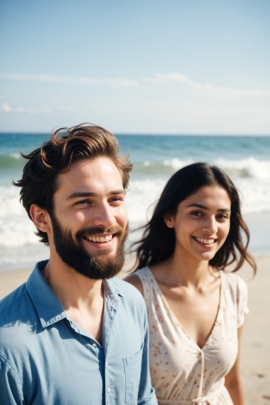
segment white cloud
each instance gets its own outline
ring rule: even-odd
[[[142,81],[144,82],[148,82],[154,84],[160,85],[164,85],[169,82],[175,82],[188,83],[192,83],[188,77],[189,76],[187,76],[183,74],[173,73],[162,74],[156,73],[158,74],[154,74],[153,77],[143,78]]]
[[[15,110],[16,113],[23,113],[27,111],[24,107],[20,106],[18,106]]]
[[[26,82],[28,89],[28,99],[23,98],[19,93],[15,103],[10,94],[16,95],[16,89],[8,93],[0,107],[1,116],[7,121],[4,125],[14,128],[18,120],[14,119],[15,115],[22,117],[31,127],[35,121],[37,128],[49,128],[63,122],[68,122],[72,125],[77,122],[89,121],[100,123],[117,132],[181,133],[266,134],[270,134],[270,90],[248,89],[240,89],[195,82],[188,75],[177,73],[159,73],[146,77],[137,78],[137,82],[127,78],[125,83],[136,83],[136,87],[126,87],[124,91],[105,91],[110,86],[119,84],[119,78],[87,78],[79,77],[75,78],[44,75],[17,75],[0,73],[0,79],[21,80],[39,80],[44,82],[67,83],[61,88],[55,85],[53,89],[45,87],[39,98],[44,105],[32,101],[36,98],[35,89],[31,88],[30,82]],[[82,87],[71,89],[76,96],[64,97],[66,91],[70,92],[68,85],[73,84],[86,84],[94,86],[89,93],[89,86],[84,92]],[[101,92],[99,86],[106,86],[105,90]],[[35,98],[31,98],[32,91]]]
[[[0,105],[0,111],[3,112],[7,113],[12,111],[12,110],[11,106],[7,103],[2,103],[4,104]]]
[[[26,106],[25,107],[20,105],[20,106],[13,107],[11,106],[7,103],[3,103],[0,107],[0,112],[4,113],[23,114],[43,114],[47,115],[52,114],[58,112],[69,112],[74,110],[72,107],[68,106],[57,106],[56,108],[52,108],[47,106],[36,107]]]
[[[259,96],[270,95],[270,89],[263,90],[251,89],[240,89],[230,88],[222,86],[221,87],[208,84],[203,84],[197,83],[191,80],[187,75],[176,73],[170,73],[162,74],[158,73],[150,77],[143,78],[142,81],[150,83],[154,85],[165,85],[169,83],[183,83],[192,88],[208,94],[216,96],[220,95],[239,96]]]
[[[24,75],[20,74],[0,73],[0,78],[3,79],[25,81],[35,81],[57,83],[62,83],[89,86],[97,86],[102,85],[100,86],[115,87],[133,87],[139,84],[136,80],[121,77],[109,78],[87,77],[82,77],[56,76],[44,74],[36,75]]]
[[[196,90],[202,94],[206,94],[212,96],[243,96],[247,97],[262,96],[270,96],[270,89],[263,90],[253,89],[240,89],[221,86],[215,86],[208,83],[204,84],[198,83],[190,79],[187,75],[175,72],[170,72],[168,73],[157,73],[150,77],[146,77],[136,80],[130,78],[116,77],[109,78],[91,77],[83,77],[57,76],[45,74],[33,75],[29,75],[8,73],[0,73],[0,79],[24,81],[35,81],[78,85],[89,86],[101,86],[118,88],[119,87],[127,87],[125,88],[135,87],[147,83],[154,85],[160,85],[164,86],[170,84],[178,84],[186,85],[188,88]]]

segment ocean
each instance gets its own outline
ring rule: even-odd
[[[178,169],[190,163],[202,161],[217,165],[225,171],[232,179],[240,192],[244,217],[250,229],[251,234],[250,251],[255,255],[270,254],[270,137],[256,136],[192,136],[148,135],[130,135],[116,135],[120,145],[121,154],[129,154],[133,165],[130,184],[127,194],[127,203],[131,233],[128,240],[128,245],[136,240],[140,235],[139,231],[133,231],[144,223],[151,215],[152,209],[169,177]],[[0,271],[31,266],[37,261],[48,257],[48,248],[42,245],[35,234],[35,228],[26,213],[19,201],[19,189],[12,185],[12,181],[20,178],[25,161],[20,155],[20,151],[27,153],[37,147],[49,138],[51,134],[0,133]]]

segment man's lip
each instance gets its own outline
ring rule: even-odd
[[[97,243],[106,243],[111,242],[115,235],[116,234],[97,234],[93,235],[85,235],[84,238],[85,239],[90,242]]]

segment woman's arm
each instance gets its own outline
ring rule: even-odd
[[[240,356],[241,338],[243,327],[242,325],[238,330],[238,353],[237,358],[234,365],[228,374],[226,375],[225,380],[225,385],[232,399],[234,405],[244,405],[244,397],[241,379],[240,374]]]

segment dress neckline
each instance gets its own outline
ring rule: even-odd
[[[219,325],[220,315],[223,299],[223,275],[222,271],[219,271],[221,283],[220,282],[220,287],[219,302],[215,319],[213,323],[212,327],[206,340],[203,346],[201,348],[194,340],[185,329],[172,310],[165,297],[154,275],[149,267],[147,267],[148,271],[150,272],[157,289],[161,296],[163,300],[167,310],[170,315],[180,327],[184,333],[188,338],[196,347],[200,352],[204,351],[204,350],[208,345],[210,340],[214,334],[215,330],[218,326]]]

